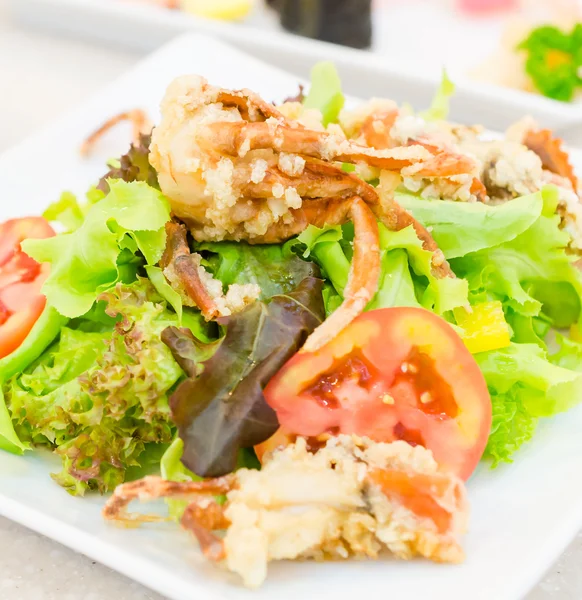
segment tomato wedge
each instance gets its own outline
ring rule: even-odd
[[[369,437],[376,441],[388,442],[401,440],[430,449],[438,463],[445,469],[465,479],[472,473],[483,453],[491,427],[491,403],[485,380],[477,364],[459,336],[444,320],[429,311],[418,308],[389,308],[367,312],[360,316],[331,342],[314,353],[300,352],[290,359],[264,390],[266,400],[277,414],[282,429],[257,450],[259,455],[279,442],[297,435],[315,437],[343,433]]]
[[[40,217],[25,218],[9,220],[0,225],[0,358],[12,353],[23,341],[44,309],[46,298],[41,292],[41,288],[49,273],[49,266],[39,264],[22,251],[20,245],[23,240],[31,238],[46,238],[56,235],[46,220]]]

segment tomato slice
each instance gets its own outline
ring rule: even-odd
[[[382,309],[364,313],[328,344],[314,353],[300,352],[290,359],[264,390],[266,400],[276,412],[281,426],[279,441],[292,434],[310,437],[343,433],[367,436],[376,441],[388,442],[401,440],[430,449],[438,463],[445,469],[465,479],[473,472],[484,451],[491,425],[491,403],[485,380],[477,364],[459,336],[444,320],[427,310],[411,307]],[[273,442],[267,442],[258,453],[271,449]]]
[[[46,298],[41,292],[41,288],[49,273],[49,265],[40,265],[22,251],[20,245],[23,240],[31,238],[44,238],[54,236],[55,233],[46,220],[40,217],[25,218],[9,220],[0,225],[0,358],[12,353],[23,341],[44,309]]]

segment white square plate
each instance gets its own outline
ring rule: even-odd
[[[219,38],[255,57],[301,77],[308,77],[312,64],[321,60],[331,60],[338,66],[346,92],[363,97],[391,97],[400,102],[409,101],[414,93],[426,106],[440,78],[443,65],[449,70],[457,84],[457,93],[454,102],[459,120],[473,119],[490,128],[503,129],[527,113],[546,127],[567,131],[572,125],[582,126],[582,115],[580,102],[568,104],[533,94],[467,80],[464,74],[495,50],[502,27],[502,18],[470,19],[454,12],[452,4],[427,0],[406,0],[378,3],[375,16],[375,52],[362,51],[292,35],[282,31],[275,16],[260,9],[243,25],[204,19],[179,11],[121,0],[8,0],[15,16],[24,23],[56,33],[96,40],[108,45],[118,45],[149,51],[185,32],[198,32]]]
[[[582,525],[582,407],[542,424],[532,443],[519,453],[516,463],[491,471],[483,464],[468,484],[472,511],[470,532],[465,541],[467,560],[462,566],[440,566],[423,561],[403,562],[391,560],[318,564],[309,562],[272,564],[266,586],[252,593],[240,587],[237,581],[204,561],[192,539],[173,525],[151,526],[126,531],[104,523],[100,515],[102,497],[73,498],[49,478],[50,469],[58,470],[53,458],[43,453],[30,453],[20,457],[0,452],[0,513],[83,553],[176,600],[240,600],[244,598],[288,600],[333,596],[337,600],[362,598],[406,598],[410,600],[519,600],[538,579]],[[191,35],[175,40],[103,91],[88,104],[0,158],[0,177],[3,197],[0,219],[38,213],[65,188],[81,193],[104,172],[103,160],[126,149],[129,131],[121,129],[101,142],[93,159],[83,161],[76,151],[84,135],[114,113],[140,105],[156,117],[158,102],[171,78],[180,74],[197,71],[219,85],[252,88],[269,100],[280,99],[296,91],[296,78],[208,38]],[[574,157],[582,165],[580,153]]]

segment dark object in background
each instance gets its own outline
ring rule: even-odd
[[[288,31],[311,38],[361,49],[369,48],[372,40],[371,0],[267,0],[267,3],[279,12],[282,26]]]

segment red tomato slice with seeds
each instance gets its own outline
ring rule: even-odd
[[[465,479],[472,473],[483,453],[491,427],[491,403],[485,380],[477,364],[459,336],[444,320],[427,310],[409,307],[381,309],[365,313],[356,319],[331,342],[314,353],[300,352],[293,357],[268,384],[264,391],[267,402],[276,411],[281,427],[279,441],[292,434],[322,439],[327,434],[357,434],[381,442],[401,440],[430,449],[438,463],[445,469]],[[273,444],[268,441],[259,452],[270,449]]]
[[[42,312],[46,303],[46,298],[41,292],[41,288],[49,273],[49,265],[40,265],[22,251],[20,245],[23,240],[31,238],[42,238],[53,237],[55,233],[46,220],[40,217],[25,218],[9,220],[0,225],[0,359],[17,349],[30,331]]]

